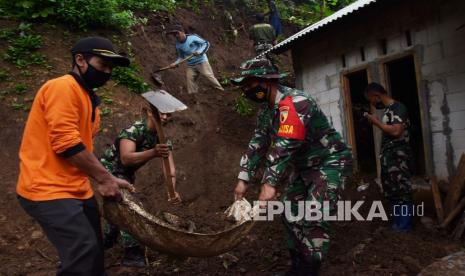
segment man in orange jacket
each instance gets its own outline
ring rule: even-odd
[[[107,171],[93,154],[93,137],[98,129],[100,120],[98,106],[100,102],[94,90],[107,82],[114,66],[128,66],[130,61],[126,57],[116,54],[110,41],[100,37],[88,37],[77,42],[72,49],[73,67],[70,73],[47,82],[42,86],[36,95],[26,124],[19,153],[20,161],[20,172],[17,185],[18,198],[23,209],[39,223],[47,237],[56,248],[60,259],[57,275],[104,275],[102,236],[98,208],[90,182],[89,177],[95,179],[97,192],[104,197],[120,197],[120,188],[134,189],[124,180],[115,177]]]

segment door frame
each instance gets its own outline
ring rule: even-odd
[[[427,99],[427,91],[421,85],[422,81],[421,74],[421,64],[419,56],[419,47],[413,47],[410,49],[384,57],[378,59],[378,67],[380,74],[380,82],[386,89],[391,96],[387,64],[393,61],[411,56],[413,58],[417,88],[417,94],[420,110],[420,118],[422,126],[422,131],[425,166],[425,176],[431,177],[433,173],[431,144],[430,129]]]
[[[367,82],[369,83],[373,81],[372,69],[369,63],[361,65],[352,67],[348,69],[345,69],[340,72],[341,80],[341,85],[343,93],[344,113],[345,116],[346,132],[347,141],[352,148],[353,162],[353,172],[356,173],[358,172],[358,157],[356,143],[356,139],[352,108],[352,104],[350,87],[349,83],[348,76],[354,73],[361,71],[367,71]],[[378,168],[379,158],[374,157]]]

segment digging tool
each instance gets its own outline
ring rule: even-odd
[[[158,85],[163,87],[164,83],[160,74],[157,73],[163,71],[174,68],[169,65],[164,67],[163,67],[152,72],[151,75],[152,80]],[[177,63],[178,65],[187,61],[194,56],[193,54],[183,59]]]
[[[151,91],[141,94],[144,99],[148,101],[151,105],[153,117],[154,118],[153,122],[155,126],[160,143],[165,144],[166,140],[162,127],[161,121],[159,113],[172,113],[177,111],[181,111],[187,109],[187,106],[167,92],[163,90],[157,90],[155,91]],[[166,187],[170,198],[175,198],[175,194],[173,182],[172,178],[170,176],[170,162],[169,158],[165,157],[163,159],[165,177],[166,181]],[[148,119],[152,118],[150,115]]]
[[[157,73],[174,68],[169,65],[155,70],[151,73],[151,77],[155,84],[159,86],[163,86],[165,84],[164,83],[160,74]],[[144,27],[140,24],[140,29],[144,38],[149,46],[152,52],[155,52],[154,48],[152,44],[145,31]],[[191,54],[178,62],[178,65],[183,63],[187,61],[193,57],[195,55]],[[165,38],[166,34],[164,30],[161,37]]]
[[[165,84],[164,83],[162,79],[160,74],[158,74],[159,72],[174,68],[169,65],[155,70],[151,73],[152,80],[156,83],[156,84],[161,86]],[[192,54],[181,60],[177,63],[178,65],[183,63],[187,61],[193,57],[194,55]]]
[[[153,73],[156,73],[170,69],[174,68],[169,65],[164,67],[163,67],[154,71]],[[178,62],[177,65],[181,64],[187,61],[193,57],[194,55],[192,54],[183,59]]]

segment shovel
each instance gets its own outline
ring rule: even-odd
[[[152,80],[156,83],[156,84],[161,86],[165,84],[164,83],[160,74],[157,73],[170,69],[174,68],[169,65],[155,70],[151,73]],[[187,61],[193,57],[194,55],[192,54],[183,59],[178,62],[177,65],[181,64]]]
[[[140,95],[151,104],[152,112],[154,118],[153,122],[155,126],[159,140],[159,143],[164,144],[166,143],[166,139],[163,131],[160,117],[159,113],[171,113],[187,109],[187,106],[167,92],[163,90],[158,90],[154,91],[149,91]],[[169,158],[165,157],[163,159],[165,179],[166,179],[166,186],[170,199],[175,197],[175,192],[173,182],[170,176],[170,162]]]
[[[169,65],[164,67],[163,67],[154,71],[153,73],[157,73],[163,71],[174,68]],[[181,64],[187,61],[193,57],[194,55],[192,54],[183,59],[178,62],[177,65]]]

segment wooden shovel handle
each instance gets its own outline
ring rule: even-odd
[[[149,120],[153,120],[152,121],[155,126],[157,134],[159,141],[159,143],[164,144],[166,143],[166,139],[163,131],[160,117],[159,112],[155,107],[151,106],[151,111],[153,116],[148,116]],[[170,199],[175,197],[175,193],[173,181],[172,177],[170,177],[170,169],[171,167],[169,158],[165,157],[163,157],[163,165],[165,177],[165,181],[166,186]]]
[[[173,68],[169,65],[164,67],[163,67],[154,71],[154,73],[156,73],[167,70]],[[192,54],[183,59],[178,62],[177,65],[181,64],[187,61],[193,57],[194,55]]]

